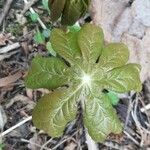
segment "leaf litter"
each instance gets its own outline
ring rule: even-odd
[[[138,97],[138,103],[135,94],[128,93],[125,97],[121,99],[119,105],[114,107],[116,108],[121,120],[125,123],[127,114],[128,111],[129,116],[127,122],[126,132],[129,134],[124,134],[120,137],[118,137],[111,135],[109,139],[103,144],[98,144],[99,149],[113,148],[120,149],[136,149],[142,147],[148,148],[150,144],[149,141],[150,136],[147,131],[150,127],[149,125],[150,113],[148,109],[146,112],[141,112],[140,110],[145,105],[150,103],[150,91],[149,89],[150,85],[150,81],[148,78],[144,84],[143,94]],[[81,127],[82,123],[80,120],[81,116],[80,109],[77,121],[67,127],[66,130],[61,138],[52,139],[46,135],[42,131],[36,130],[31,121],[30,121],[6,136],[2,140],[5,146],[5,149],[25,150],[26,149],[41,149],[44,144],[49,141],[46,146],[48,149],[56,147],[58,145],[57,149],[76,149],[78,148],[83,149],[87,149],[87,146],[85,142],[85,135],[84,131],[85,129]],[[23,82],[23,78],[19,77],[17,81],[11,82],[11,85],[0,87],[0,102],[6,115],[7,122],[3,120],[5,123],[3,130],[6,130],[13,126],[19,122],[23,119],[31,115],[32,107],[36,102],[36,100],[42,96],[46,92],[45,89],[37,90],[33,90],[29,92],[25,88]],[[30,65],[31,60],[36,54],[40,54],[45,56],[49,55],[44,48],[42,52],[37,46],[33,46],[31,39],[30,41],[26,41],[29,48],[26,56],[21,48],[17,48],[17,53],[11,54],[9,58],[6,58],[0,61],[0,79],[7,77],[14,74],[19,71],[23,72],[23,74],[26,74],[27,69]],[[20,0],[16,0],[16,7],[21,10],[22,6],[22,2]],[[6,19],[5,25],[7,29],[8,24],[14,24]],[[129,101],[133,104],[129,113],[128,110]],[[134,144],[136,143],[132,139],[137,140],[138,144]],[[35,29],[28,27],[30,31]],[[24,139],[27,141],[24,142],[20,139]],[[16,37],[13,42],[17,41]],[[2,44],[5,44],[5,40],[4,40]],[[36,145],[42,146],[38,148]],[[12,7],[14,11],[15,14],[15,9]],[[20,38],[24,38],[22,35]],[[7,39],[6,42],[7,45]]]

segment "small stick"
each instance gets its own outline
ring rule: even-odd
[[[40,18],[38,17],[37,19],[43,29],[47,29],[47,28]],[[35,13],[34,9],[31,7],[29,9],[31,13]],[[23,1],[25,2],[23,3],[28,4],[28,1],[26,0]]]
[[[147,105],[143,107],[139,110],[141,110],[141,112],[145,112],[145,111],[150,109],[150,104],[147,104]]]
[[[32,116],[29,116],[29,117],[25,119],[17,124],[8,129],[0,134],[0,137],[2,137],[11,132],[15,129],[29,121],[32,120]]]
[[[3,11],[0,16],[0,27],[1,25],[9,10],[12,2],[14,1],[12,0],[7,0],[7,1],[3,9]]]
[[[40,150],[43,150],[53,139],[52,137],[51,139],[47,141],[47,142],[42,145]]]
[[[126,137],[129,137],[136,145],[140,145],[140,143],[133,138],[129,133],[124,130],[123,132],[128,136]]]
[[[22,16],[31,6],[35,4],[38,0],[30,0],[30,2],[27,2],[22,12],[21,11]]]
[[[19,42],[12,44],[0,49],[0,54],[9,52],[10,51],[14,49],[16,49],[20,47],[20,46]]]
[[[40,145],[36,143],[34,143],[30,141],[25,139],[21,139],[22,142],[29,143],[38,147],[41,148],[41,145]],[[45,150],[51,150],[51,149],[44,147],[42,148]]]

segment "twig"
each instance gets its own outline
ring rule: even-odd
[[[16,51],[11,52],[8,54],[4,54],[0,55],[0,61],[1,61],[12,56],[13,55],[19,52],[18,50]]]
[[[73,136],[77,134],[80,130],[81,129],[78,130],[70,136],[71,137],[66,138],[59,143],[50,150],[54,150],[67,141],[67,140],[72,139]]]
[[[43,29],[47,29],[47,28],[40,18],[38,17],[37,19],[39,23]],[[31,13],[35,13],[34,9],[31,7],[29,9]],[[23,0],[25,4],[28,4],[28,1],[27,0]]]
[[[128,108],[127,112],[127,116],[125,122],[124,129],[126,129],[128,125],[129,120],[131,111],[133,107],[133,104],[130,98],[129,100]]]
[[[144,112],[150,109],[150,104],[147,105],[142,108],[141,107],[141,112]]]
[[[47,141],[47,142],[42,145],[40,150],[43,150],[47,145],[48,144],[54,139],[52,137],[51,139]]]
[[[38,147],[41,148],[41,145],[38,144],[25,139],[21,139],[22,142],[29,143]],[[44,147],[42,148],[45,150],[51,150],[51,149]]]
[[[131,139],[136,145],[140,145],[140,143],[133,138],[129,133],[124,130],[123,132],[127,135],[127,137]]]
[[[32,116],[29,116],[29,117],[25,119],[17,124],[8,129],[0,134],[0,137],[2,137],[11,132],[15,129],[24,124],[32,119]]]
[[[16,49],[20,47],[20,46],[19,42],[12,44],[0,49],[0,54],[9,52],[10,51],[14,49]]]
[[[26,4],[22,12],[21,13],[23,16],[25,12],[29,9],[30,9],[31,6],[35,4],[38,0],[30,0],[30,2],[27,2],[26,0]],[[25,1],[24,0],[24,2],[25,2]]]
[[[0,27],[2,23],[8,12],[13,1],[14,0],[7,0],[7,1],[3,9],[3,11],[0,16]]]

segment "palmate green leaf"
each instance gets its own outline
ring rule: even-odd
[[[118,99],[115,95],[102,93],[103,90],[121,93],[127,92],[131,90],[140,91],[141,89],[141,84],[139,75],[140,69],[139,65],[135,64],[127,64],[128,58],[129,56],[127,47],[123,44],[119,43],[112,43],[105,46],[103,41],[103,31],[98,27],[91,24],[85,24],[80,30],[76,30],[65,32],[59,29],[54,29],[51,34],[50,42],[54,51],[65,60],[63,62],[61,58],[46,58],[38,57],[34,59],[27,77],[26,78],[26,85],[31,88],[43,88],[54,89],[57,90],[43,97],[38,103],[33,112],[33,121],[36,127],[43,130],[53,137],[57,137],[63,134],[63,131],[67,123],[75,118],[77,107],[77,102],[81,102],[84,115],[84,123],[92,139],[102,142],[111,133],[120,133],[122,128],[118,118],[117,117],[116,112],[113,108],[112,105],[117,103]],[[66,89],[58,88],[64,85],[68,85]],[[79,88],[71,88],[74,86]]]
[[[69,80],[69,76],[68,71],[67,73],[68,68],[64,62],[59,59],[55,57],[48,58],[44,58],[40,56],[38,56],[34,58],[32,62],[31,67],[28,74],[25,79],[25,83],[28,88],[37,89],[37,88],[41,88],[54,89],[66,84]]]
[[[81,0],[67,0],[65,6],[64,10],[63,10],[61,23],[64,25],[72,25],[86,12],[87,8],[87,7],[83,1]]]
[[[98,65],[99,66],[104,69],[107,70],[107,71],[112,69],[126,64],[129,58],[129,51],[126,45],[122,43],[111,43],[106,46],[104,48],[102,52],[102,56],[101,54]]]
[[[52,21],[56,21],[61,15],[65,5],[66,1],[67,0],[49,0],[49,6],[51,13],[51,19]]]
[[[101,97],[97,98],[93,96],[87,97],[87,98],[84,111],[84,124],[93,140],[97,141],[98,142],[103,142],[110,133],[114,133],[118,134],[122,132],[122,127],[120,122],[116,114],[116,112],[112,106],[110,101],[107,95],[101,94]]]
[[[95,63],[99,57],[101,53],[103,46],[104,41],[104,37],[102,29],[97,26],[90,24],[85,24],[81,29],[79,32],[78,37],[78,43],[82,53],[83,59],[88,63]]]
[[[139,75],[140,67],[140,65],[134,64],[127,64],[127,65],[120,67],[114,69],[108,72],[107,73],[104,79],[102,79],[102,84],[104,84],[106,89],[111,89],[109,90],[115,91],[120,93],[129,92],[131,90],[137,91],[137,92],[141,91],[142,87]]]
[[[64,89],[60,89],[58,90],[53,92],[41,98],[37,104],[33,112],[33,122],[36,127],[42,130],[43,130],[51,136],[53,137],[57,137],[62,135],[66,125],[67,125],[67,123],[75,119],[75,118],[77,111],[77,101],[79,97],[78,96],[78,89],[76,90],[70,89],[68,90]]]
[[[70,32],[66,33],[60,29],[54,29],[51,34],[51,38],[50,39],[52,46],[53,49],[62,57],[71,64],[73,65],[78,61],[80,60],[81,62],[81,52],[78,45],[77,40],[77,32]]]

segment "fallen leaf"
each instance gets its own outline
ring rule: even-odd
[[[22,72],[18,71],[20,72],[18,72],[14,74],[0,79],[0,87],[3,87],[8,86],[8,85],[13,83],[22,77]]]
[[[14,103],[19,101],[20,102],[21,102],[26,105],[25,108],[29,111],[33,109],[35,105],[35,104],[30,98],[20,94],[17,95],[13,98],[11,99],[9,103],[7,103],[6,107],[7,109],[13,105]]]
[[[10,41],[11,37],[11,34],[10,33],[6,34],[2,33],[0,35],[0,46],[4,46],[8,43],[6,42],[12,42]]]

